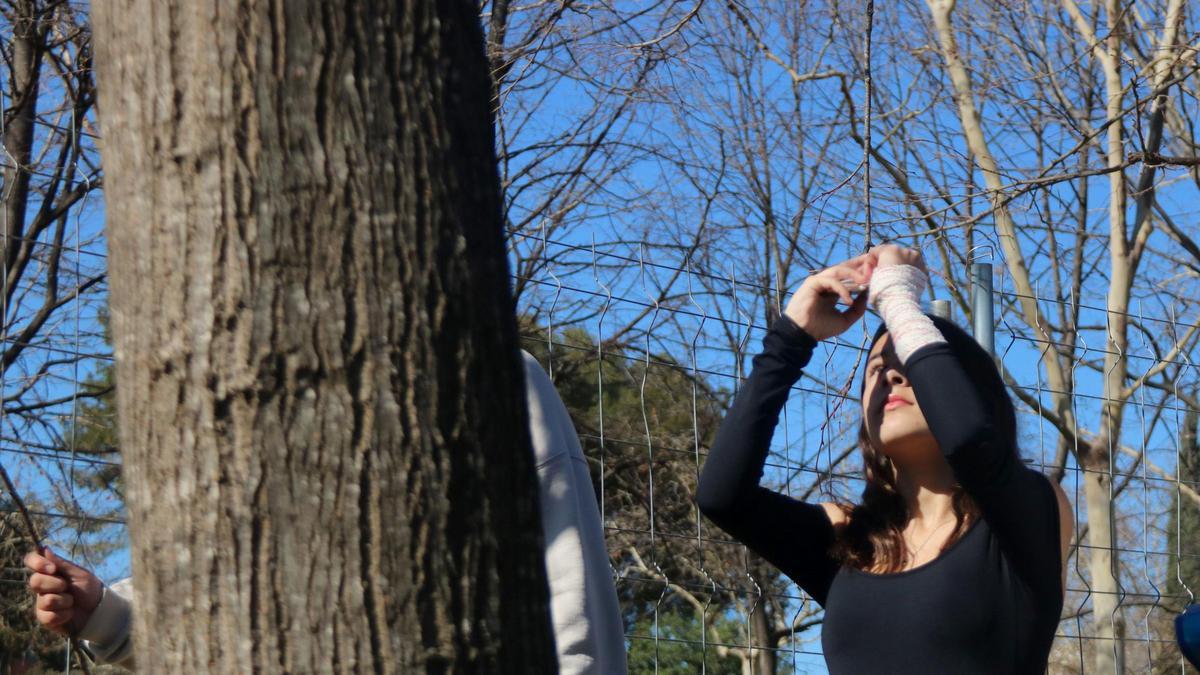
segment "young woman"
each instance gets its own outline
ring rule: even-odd
[[[919,301],[928,278],[919,252],[888,244],[807,278],[763,340],[764,347],[720,429],[700,477],[696,498],[702,513],[790,577],[825,609],[822,633],[823,652],[831,673],[1044,673],[1063,602],[1066,553],[1072,529],[1071,507],[1058,485],[1021,462],[1017,449],[1015,412],[993,360],[971,337],[951,322],[921,313]],[[861,392],[862,422],[859,433],[866,483],[860,504],[803,503],[759,485],[770,442],[782,406],[818,342],[844,332],[863,315],[869,302],[885,319],[871,345]],[[846,278],[867,289],[855,298],[842,282]],[[838,299],[850,306],[839,311]]]

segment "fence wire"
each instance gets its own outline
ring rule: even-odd
[[[716,426],[742,379],[766,329],[768,299],[782,297],[777,289],[634,246],[572,242],[512,233],[514,250],[526,239],[538,239],[540,261],[533,276],[517,275],[522,345],[545,364],[571,411],[595,478],[616,586],[624,614],[631,672],[654,672],[683,663],[699,672],[739,672],[767,660],[774,672],[821,672],[821,608],[791,582],[700,516],[691,498]],[[1110,350],[1095,332],[1081,327],[1073,344],[1031,332],[1012,309],[1021,297],[1004,287],[1003,270],[998,270],[996,350],[1021,414],[1022,457],[1051,476],[1058,476],[1075,509],[1076,533],[1069,562],[1067,595],[1050,662],[1050,672],[1087,672],[1094,649],[1120,649],[1128,671],[1186,672],[1170,629],[1174,615],[1194,599],[1200,545],[1186,529],[1200,510],[1200,471],[1189,473],[1188,418],[1194,417],[1197,383],[1192,324],[1171,313],[1148,316],[1137,302],[1127,316],[1154,329],[1134,335],[1125,353],[1133,379],[1153,372],[1127,401],[1126,424],[1113,444],[1109,466],[1085,468],[1077,464],[1078,445],[1093,442],[1100,408],[1112,399],[1096,369]],[[120,496],[80,477],[120,466],[114,448],[78,448],[81,428],[112,426],[111,410],[82,404],[98,389],[94,376],[111,362],[93,299],[84,299],[56,328],[22,344],[32,363],[17,362],[6,377],[0,455],[30,498],[31,513],[45,524],[49,541],[113,578],[129,573]],[[785,407],[765,469],[764,481],[793,498],[812,501],[835,495],[852,501],[862,489],[861,465],[853,443],[858,403],[845,387],[863,350],[855,330],[821,344]],[[1092,583],[1085,478],[1090,474],[1105,477],[1114,507],[1115,544],[1101,547],[1117,564],[1117,591],[1097,589]],[[1039,362],[1049,349],[1072,355],[1069,380],[1060,388],[1051,387]],[[1097,596],[1118,598],[1110,622],[1123,633],[1119,642],[1097,635],[1092,613]],[[1075,425],[1065,435],[1046,415],[1053,396],[1067,396]],[[1104,327],[1106,308],[1076,302],[1082,322]],[[29,411],[18,392],[39,391],[41,406]],[[1072,300],[1036,296],[1039,308],[1073,304]],[[21,583],[20,569],[5,568],[5,587]],[[87,261],[99,253],[81,248],[73,260]],[[88,271],[76,265],[72,277],[78,285]],[[869,331],[879,319],[871,317],[860,330]]]
[[[773,312],[792,290],[772,287],[770,273],[748,278],[742,269],[714,267],[688,247],[667,248],[524,231],[510,233],[523,346],[544,364],[571,412],[592,470],[625,626],[631,672],[822,672],[821,608],[794,584],[702,517],[691,499],[722,413],[740,386]],[[1035,283],[1033,296],[1016,292],[1001,259],[995,262],[995,348],[1019,412],[1022,457],[1061,483],[1073,504],[1076,530],[1068,561],[1067,593],[1048,671],[1088,673],[1097,650],[1112,651],[1126,671],[1189,672],[1174,643],[1171,622],[1200,585],[1200,452],[1195,438],[1200,384],[1195,362],[1196,319],[1144,298],[1117,312],[1092,298],[1058,297]],[[45,541],[111,580],[130,574],[111,394],[111,352],[104,324],[106,254],[98,205],[83,199],[56,227],[32,234],[0,208],[0,237],[6,251],[0,277],[0,462],[11,474]],[[864,484],[855,439],[859,401],[849,391],[875,316],[864,326],[820,345],[784,409],[765,468],[764,482],[797,500],[856,499]],[[0,159],[5,204],[21,171],[36,183],[29,210],[41,209],[40,198],[99,183],[95,142],[93,113],[70,96],[86,89],[66,75],[41,93],[62,103],[39,111],[37,148],[60,143],[69,159],[56,171],[53,152],[22,161],[5,148]],[[847,168],[840,184],[806,205],[820,218],[841,216],[817,205],[862,175],[866,238],[910,221],[914,213],[887,200],[872,216],[872,158],[871,34],[874,3],[867,0],[863,61],[867,78],[861,168]],[[11,498],[0,493],[0,610],[28,598],[17,552],[26,546]],[[969,207],[998,193],[966,182],[920,218],[952,237],[994,216]],[[1000,192],[1033,190],[1066,179],[1058,159],[1037,176],[1006,172]],[[1136,326],[1125,349],[1110,348],[1105,328],[1118,316]],[[1113,541],[1096,546],[1088,524],[1110,503]],[[1111,356],[1131,372],[1120,393],[1109,390],[1103,372]],[[1124,399],[1121,433],[1105,436],[1104,406]],[[1116,581],[1114,590],[1097,587],[1094,564],[1107,564]],[[81,55],[64,38],[58,65],[72,69]],[[30,274],[16,274],[9,252],[27,249]],[[966,300],[951,289],[959,325],[971,326]],[[1021,315],[1021,300],[1032,300],[1040,313],[1034,327]],[[1058,358],[1065,376],[1052,382],[1043,361]],[[1083,467],[1078,459],[1094,447],[1107,460]],[[641,42],[647,72],[659,48]],[[1109,616],[1094,617],[1097,605],[1116,598]],[[1161,27],[1124,26],[1125,36]],[[1144,101],[1135,98],[1120,116],[1132,115]],[[585,161],[563,173],[582,174],[591,168]],[[5,91],[5,114],[18,102]],[[83,14],[87,4],[58,3]],[[1105,625],[1120,639],[1098,634]]]
[[[736,392],[767,326],[766,299],[784,297],[775,288],[704,270],[660,252],[652,259],[638,246],[550,240],[538,235],[511,233],[513,250],[522,251],[535,239],[540,262],[537,275],[513,277],[521,293],[522,345],[546,364],[572,412],[593,469],[616,584],[624,611],[632,671],[651,672],[685,663],[699,672],[760,672],[764,658],[775,672],[821,672],[820,607],[799,588],[703,518],[690,500],[720,413]],[[1006,275],[997,265],[995,349],[1019,411],[1022,459],[1060,481],[1074,508],[1076,522],[1063,612],[1049,663],[1049,672],[1089,672],[1094,649],[1118,650],[1127,672],[1187,672],[1173,636],[1173,617],[1194,598],[1196,578],[1188,570],[1200,569],[1200,542],[1188,538],[1189,512],[1200,515],[1200,473],[1179,475],[1187,465],[1188,416],[1195,413],[1194,318],[1185,321],[1171,313],[1149,316],[1136,300],[1125,316],[1150,329],[1133,333],[1123,358],[1138,389],[1126,402],[1125,423],[1105,466],[1081,466],[1076,458],[1096,437],[1102,407],[1115,399],[1096,370],[1110,350],[1101,331],[1077,328],[1073,344],[1052,331],[1035,334],[1013,309],[1021,296],[1005,287]],[[764,483],[796,499],[814,501],[831,494],[854,501],[863,487],[860,461],[854,445],[859,402],[843,386],[862,353],[856,330],[872,330],[880,319],[871,316],[863,327],[821,344],[785,407],[765,466]],[[1113,506],[1114,542],[1100,547],[1089,539],[1088,475],[1100,479]],[[1081,325],[1107,326],[1106,307],[1037,295],[1040,311],[1078,310]],[[1057,388],[1047,383],[1041,361],[1049,349],[1072,356],[1068,380]],[[1116,591],[1095,587],[1089,568],[1095,550],[1109,555],[1115,566]],[[1116,597],[1116,608],[1107,619],[1120,639],[1098,636],[1093,611],[1097,597]],[[1065,430],[1051,403],[1056,396],[1068,400],[1073,425]],[[970,329],[968,315],[951,318]]]

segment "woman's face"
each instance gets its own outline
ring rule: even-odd
[[[902,366],[897,357],[889,334],[885,333],[873,346],[868,358],[862,397],[863,417],[871,443],[893,461],[924,461],[940,456],[936,453],[937,447]]]

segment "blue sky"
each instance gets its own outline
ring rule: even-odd
[[[545,236],[555,261],[532,269],[520,307],[555,325],[578,324],[602,338],[630,320],[642,334],[632,350],[680,356],[714,387],[732,390],[758,347],[764,325],[761,293],[754,287],[764,268],[762,223],[803,215],[803,236],[794,269],[771,271],[788,279],[775,297],[784,300],[809,271],[804,264],[833,263],[860,252],[865,233],[859,146],[847,137],[837,79],[807,81],[798,98],[784,69],[759,56],[739,75],[721,60],[731,46],[747,46],[736,23],[723,33],[714,13],[665,43],[675,56],[647,70],[641,89],[632,89],[648,52],[627,46],[661,33],[661,23],[647,15],[583,41],[577,54],[546,57],[543,70],[505,98],[502,137],[510,149],[523,150],[506,165],[512,222],[537,213],[510,241],[514,272]],[[899,111],[910,111],[908,155],[882,140],[881,153],[904,170],[918,196],[944,211],[938,221],[950,225],[964,210],[985,208],[978,172],[971,176],[956,168],[967,154],[953,107],[936,94],[937,69],[927,70],[907,51],[927,29],[905,6],[877,8],[876,79],[894,107],[877,114],[876,139],[886,138]],[[856,401],[837,402],[834,390],[849,377],[862,336],[859,327],[821,347],[785,411],[765,480],[794,495],[808,487],[854,430]],[[1144,591],[1161,578],[1165,538],[1155,527],[1176,493],[1143,463],[1117,505],[1130,524],[1121,542],[1131,587]],[[1035,175],[1040,161],[1021,106],[1007,106],[1005,96],[1039,96],[1035,78],[993,72],[981,66],[976,75],[993,84],[981,107],[1009,181]],[[1010,373],[1042,402],[1050,401],[1038,357],[1044,347],[1012,309],[1014,289],[988,219],[975,230],[976,243],[992,242],[996,292],[996,347]],[[1064,182],[1014,201],[1012,208],[1035,279],[1041,307],[1048,311],[1070,298],[1055,298],[1048,274],[1044,223],[1067,223],[1078,182]],[[1103,350],[1106,177],[1087,180],[1092,196],[1086,213],[1095,236],[1079,255],[1099,266],[1086,277],[1079,324],[1087,347],[1079,357],[1093,359]],[[1157,420],[1155,392],[1144,390],[1130,403],[1120,441],[1133,449],[1145,448],[1154,466],[1173,473],[1181,411],[1172,399]],[[1195,309],[1176,305],[1148,283],[1139,288],[1131,312],[1150,324],[1150,336],[1132,332],[1128,357],[1135,373],[1150,365],[1194,317]],[[911,243],[912,205],[877,163],[873,170],[875,242],[888,235]],[[815,9],[808,21],[835,36],[829,51],[797,50],[794,66],[801,73],[823,65],[854,71],[856,57],[845,48],[857,29],[853,15],[837,19]],[[1195,233],[1195,188],[1181,171],[1167,170],[1160,179],[1159,202]],[[5,462],[34,496],[67,477],[57,462],[13,458],[6,452]],[[1023,453],[1039,463],[1054,455],[1056,432],[1030,409],[1021,416]],[[1093,427],[1103,391],[1096,369],[1081,365],[1071,371],[1080,394],[1074,401],[1080,421]],[[76,219],[76,229],[97,255],[104,255],[102,202],[96,197]],[[1053,156],[1074,144],[1077,131],[1050,113],[1042,153]],[[55,327],[61,336],[96,333],[95,303]],[[931,241],[921,239],[935,272],[933,297],[951,297],[946,279],[963,279],[958,263],[945,277]],[[557,175],[580,162],[590,141],[605,147],[583,163],[582,179],[556,198]],[[128,552],[121,549],[100,562],[96,570],[110,581],[129,574]],[[581,124],[584,130],[572,145],[541,157],[535,148]],[[787,54],[786,24],[758,23],[764,42]],[[1196,280],[1174,277],[1159,257],[1153,280],[1177,290]],[[1086,522],[1077,471],[1071,462],[1064,487]],[[47,386],[48,397],[65,391],[90,370],[86,365]],[[112,499],[75,490],[94,513],[110,509]],[[963,51],[972,59],[998,47],[963,37]],[[67,528],[52,539],[59,548],[84,554]],[[761,165],[737,154],[735,147],[761,144]],[[1170,252],[1175,245],[1160,230],[1150,237],[1153,250]],[[965,254],[964,232],[952,228],[945,233],[951,248]],[[793,646],[819,652],[814,629]],[[796,665],[822,673],[819,657],[805,655]],[[1193,369],[1182,371],[1180,386],[1195,387]],[[861,107],[865,92],[855,79],[850,92]],[[860,486],[850,480],[839,487],[851,498]],[[1117,470],[1130,471],[1130,458],[1118,454]],[[543,218],[540,209],[548,199],[555,217]],[[813,163],[827,167],[812,178]],[[1129,150],[1139,145],[1132,129]],[[88,351],[104,351],[93,339]]]

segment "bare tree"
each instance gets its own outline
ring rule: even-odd
[[[4,104],[0,133],[4,151],[0,164],[0,372],[3,381],[0,417],[0,468],[9,474],[19,494],[9,494],[0,487],[0,520],[6,520],[21,503],[44,515],[38,531],[94,564],[104,557],[101,550],[119,545],[120,532],[112,512],[119,508],[111,498],[98,496],[83,485],[88,466],[109,463],[111,458],[88,456],[108,453],[70,443],[63,427],[84,418],[83,407],[104,390],[73,387],[83,374],[105,358],[102,340],[94,322],[95,308],[103,297],[105,276],[100,229],[91,218],[102,180],[95,143],[95,91],[92,72],[91,34],[85,11],[67,2],[43,0],[22,0],[0,4],[0,98]],[[1,584],[14,584],[6,592],[24,591],[18,563],[22,554],[37,545],[24,528],[10,529]],[[23,640],[48,658],[52,648],[59,658],[66,653],[56,636],[31,634],[32,623],[11,619],[5,648],[22,654],[25,647],[12,647]],[[13,607],[26,607],[25,600],[10,596]]]
[[[753,350],[748,338],[805,273],[861,248],[868,234],[928,246],[941,263],[938,284],[969,318],[970,263],[990,258],[998,262],[999,346],[1011,392],[1024,409],[1023,441],[1044,442],[1046,471],[1077,501],[1080,539],[1073,550],[1064,627],[1076,656],[1101,672],[1115,671],[1142,649],[1123,638],[1128,622],[1165,609],[1151,585],[1161,569],[1118,552],[1143,545],[1143,532],[1162,531],[1168,490],[1194,500],[1196,490],[1175,480],[1171,456],[1153,457],[1157,439],[1174,437],[1170,408],[1187,404],[1179,388],[1196,350],[1196,280],[1200,275],[1200,252],[1187,226],[1185,178],[1199,185],[1193,125],[1197,87],[1195,21],[1178,1],[1044,6],[1034,3],[908,2],[876,9],[874,62],[867,62],[864,41],[872,20],[858,3],[731,2],[681,6],[664,45],[676,56],[656,66],[656,121],[655,132],[638,137],[659,152],[656,201],[664,212],[683,204],[702,205],[703,244],[689,260],[704,289],[688,300],[706,303],[708,326],[737,360]],[[847,390],[833,366],[854,365],[854,344],[849,340],[804,379],[837,397]],[[819,477],[856,469],[852,456],[820,471]],[[841,443],[837,430],[822,419],[822,443]],[[614,195],[613,208],[624,208],[627,192]],[[873,181],[863,186],[868,161]]]
[[[1120,444],[1126,406],[1136,389],[1155,374],[1152,368],[1138,375],[1128,359],[1132,294],[1154,225],[1149,215],[1155,200],[1154,166],[1145,163],[1136,182],[1137,202],[1131,205],[1125,140],[1126,128],[1142,110],[1127,111],[1129,95],[1121,78],[1122,46],[1129,38],[1122,29],[1123,3],[1109,1],[1104,8],[1107,37],[1099,41],[1091,22],[1072,0],[1062,3],[1103,73],[1104,144],[1102,149],[1108,181],[1108,275],[1103,377],[1104,403],[1090,438],[1077,444],[1076,459],[1084,472],[1090,572],[1095,637],[1099,639],[1094,654],[1098,673],[1124,670],[1123,619],[1118,609],[1123,590],[1118,575],[1116,520],[1112,469],[1114,444]],[[1017,296],[1017,315],[1032,333],[1054,340],[1042,317],[1033,276],[1019,241],[1017,227],[1008,205],[1020,190],[1005,184],[1004,172],[993,155],[982,116],[976,109],[976,91],[958,44],[952,19],[954,0],[927,0],[968,147],[984,179],[996,231]],[[1194,48],[1178,39],[1182,21],[1182,2],[1173,0],[1166,5],[1161,33],[1150,44],[1156,59],[1148,67],[1152,101],[1147,119],[1149,152],[1157,152],[1162,138],[1169,83],[1194,56]],[[1069,362],[1059,350],[1044,350],[1042,360],[1052,390],[1065,392]],[[1072,434],[1078,434],[1078,422],[1070,417],[1070,402],[1059,394],[1050,409],[1053,423]],[[1168,362],[1193,339],[1191,333],[1165,357]],[[1080,146],[1098,144],[1099,129],[1080,140]],[[1136,205],[1136,217],[1131,227],[1126,214]]]

